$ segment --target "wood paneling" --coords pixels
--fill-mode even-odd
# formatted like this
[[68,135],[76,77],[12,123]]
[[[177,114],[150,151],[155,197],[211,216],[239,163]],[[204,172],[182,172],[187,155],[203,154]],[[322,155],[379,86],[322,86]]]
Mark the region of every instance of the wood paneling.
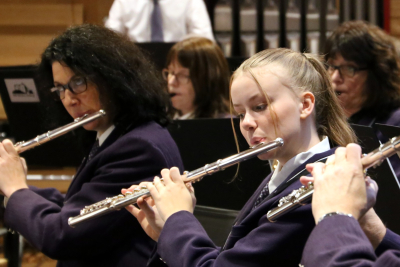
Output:
[[0,27],[9,26],[44,26],[42,27],[51,26],[60,26],[67,27],[74,24],[81,24],[83,21],[83,4],[53,4],[49,5],[43,4],[4,4],[0,6]]
[[83,21],[83,4],[0,4],[0,50],[2,54],[0,61],[1,66],[30,64],[35,63],[39,60],[40,55],[48,44],[52,38],[71,25],[81,24]]
[[391,0],[390,5],[390,19],[391,17],[390,24],[390,33],[395,36],[399,38],[400,38],[400,1],[398,0]]

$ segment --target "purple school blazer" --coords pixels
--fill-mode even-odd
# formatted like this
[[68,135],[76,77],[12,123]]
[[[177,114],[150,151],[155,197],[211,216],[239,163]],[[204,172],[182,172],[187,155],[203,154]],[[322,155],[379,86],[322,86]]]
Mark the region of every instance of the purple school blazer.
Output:
[[87,222],[74,228],[68,227],[68,218],[77,215],[84,206],[92,204],[108,197],[120,194],[122,188],[128,188],[130,185],[152,180],[162,169],[176,166],[183,171],[183,167],[178,148],[167,130],[153,121],[130,129],[116,128],[104,142],[95,156],[87,164],[85,159],[71,184],[65,197],[54,189],[42,189],[34,188],[17,190],[9,199],[5,213],[5,221],[6,225],[22,234],[30,243],[50,257],[58,260],[58,266],[145,266],[155,244],[144,232],[134,217],[124,209]]
[[362,230],[358,222],[353,218],[338,215],[326,218],[318,224],[312,232],[306,244],[303,254],[302,263],[304,267],[337,266],[344,266],[348,267],[355,266],[370,266],[383,267],[400,266],[400,237],[389,230],[387,232],[383,240],[375,252],[372,246],[368,239]]
[[160,266],[160,257],[170,267],[186,266],[195,267],[232,267],[236,266],[245,267],[259,267],[269,266],[273,267],[298,266],[304,246],[308,237],[315,225],[311,210],[311,205],[302,206],[278,219],[275,223],[269,222],[266,216],[267,212],[278,205],[280,198],[287,195],[293,190],[301,187],[301,182],[297,180],[286,188],[282,189],[285,183],[298,173],[302,171],[307,163],[311,163],[334,153],[335,148],[326,152],[314,155],[305,163],[294,170],[279,187],[266,198],[257,208],[253,209],[254,204],[261,191],[270,180],[271,174],[266,178],[245,205],[239,214],[228,238],[223,248],[215,246],[200,224],[191,213],[184,211],[177,212],[168,218],[159,238],[157,248],[158,254],[153,256],[149,266]]

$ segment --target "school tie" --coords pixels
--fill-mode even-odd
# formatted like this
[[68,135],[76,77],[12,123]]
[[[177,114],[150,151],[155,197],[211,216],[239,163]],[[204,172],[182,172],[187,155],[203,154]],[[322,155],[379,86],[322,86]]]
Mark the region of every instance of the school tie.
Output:
[[93,145],[88,157],[88,161],[87,159],[88,163],[96,154],[99,148],[99,141],[97,138],[95,142]]
[[268,183],[262,190],[260,194],[257,199],[253,208],[254,210],[269,194]]
[[163,42],[164,40],[163,33],[162,18],[161,11],[159,3],[159,0],[153,0],[154,6],[151,16],[151,41],[154,42]]

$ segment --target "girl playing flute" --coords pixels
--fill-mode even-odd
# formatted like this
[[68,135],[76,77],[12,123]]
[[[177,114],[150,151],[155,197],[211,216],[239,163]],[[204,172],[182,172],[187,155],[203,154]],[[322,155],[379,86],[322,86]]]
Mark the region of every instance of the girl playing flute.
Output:
[[[138,200],[139,209],[133,206],[126,207],[138,220],[148,235],[157,242],[157,254],[153,255],[151,264],[158,264],[161,258],[170,267],[183,266],[298,266],[304,245],[311,231],[315,225],[310,205],[301,206],[274,223],[268,221],[265,215],[271,209],[277,206],[280,199],[301,186],[299,178],[304,172],[306,164],[320,161],[333,153],[336,145],[345,146],[357,139],[347,122],[338,102],[323,64],[314,56],[280,48],[262,51],[245,61],[232,76],[230,90],[232,106],[240,120],[240,130],[250,146],[274,140],[278,137],[284,138],[284,146],[258,156],[262,160],[275,160],[279,162],[274,172],[266,177],[240,212],[223,247],[216,247],[193,214],[195,200],[192,187],[185,185],[177,168],[165,169],[161,172],[164,182],[156,176],[153,183],[146,183],[152,198]],[[133,186],[128,190],[133,190],[137,186]]]

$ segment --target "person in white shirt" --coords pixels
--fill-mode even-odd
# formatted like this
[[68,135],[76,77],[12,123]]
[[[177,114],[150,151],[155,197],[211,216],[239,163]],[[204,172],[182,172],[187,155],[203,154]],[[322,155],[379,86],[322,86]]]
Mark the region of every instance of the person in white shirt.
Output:
[[162,19],[163,42],[178,42],[188,35],[193,35],[205,37],[214,41],[210,19],[207,12],[206,7],[203,0],[115,0],[110,10],[105,26],[116,31],[127,35],[133,42],[151,42],[151,23],[152,13],[156,4],[153,2],[158,2],[159,7]]

